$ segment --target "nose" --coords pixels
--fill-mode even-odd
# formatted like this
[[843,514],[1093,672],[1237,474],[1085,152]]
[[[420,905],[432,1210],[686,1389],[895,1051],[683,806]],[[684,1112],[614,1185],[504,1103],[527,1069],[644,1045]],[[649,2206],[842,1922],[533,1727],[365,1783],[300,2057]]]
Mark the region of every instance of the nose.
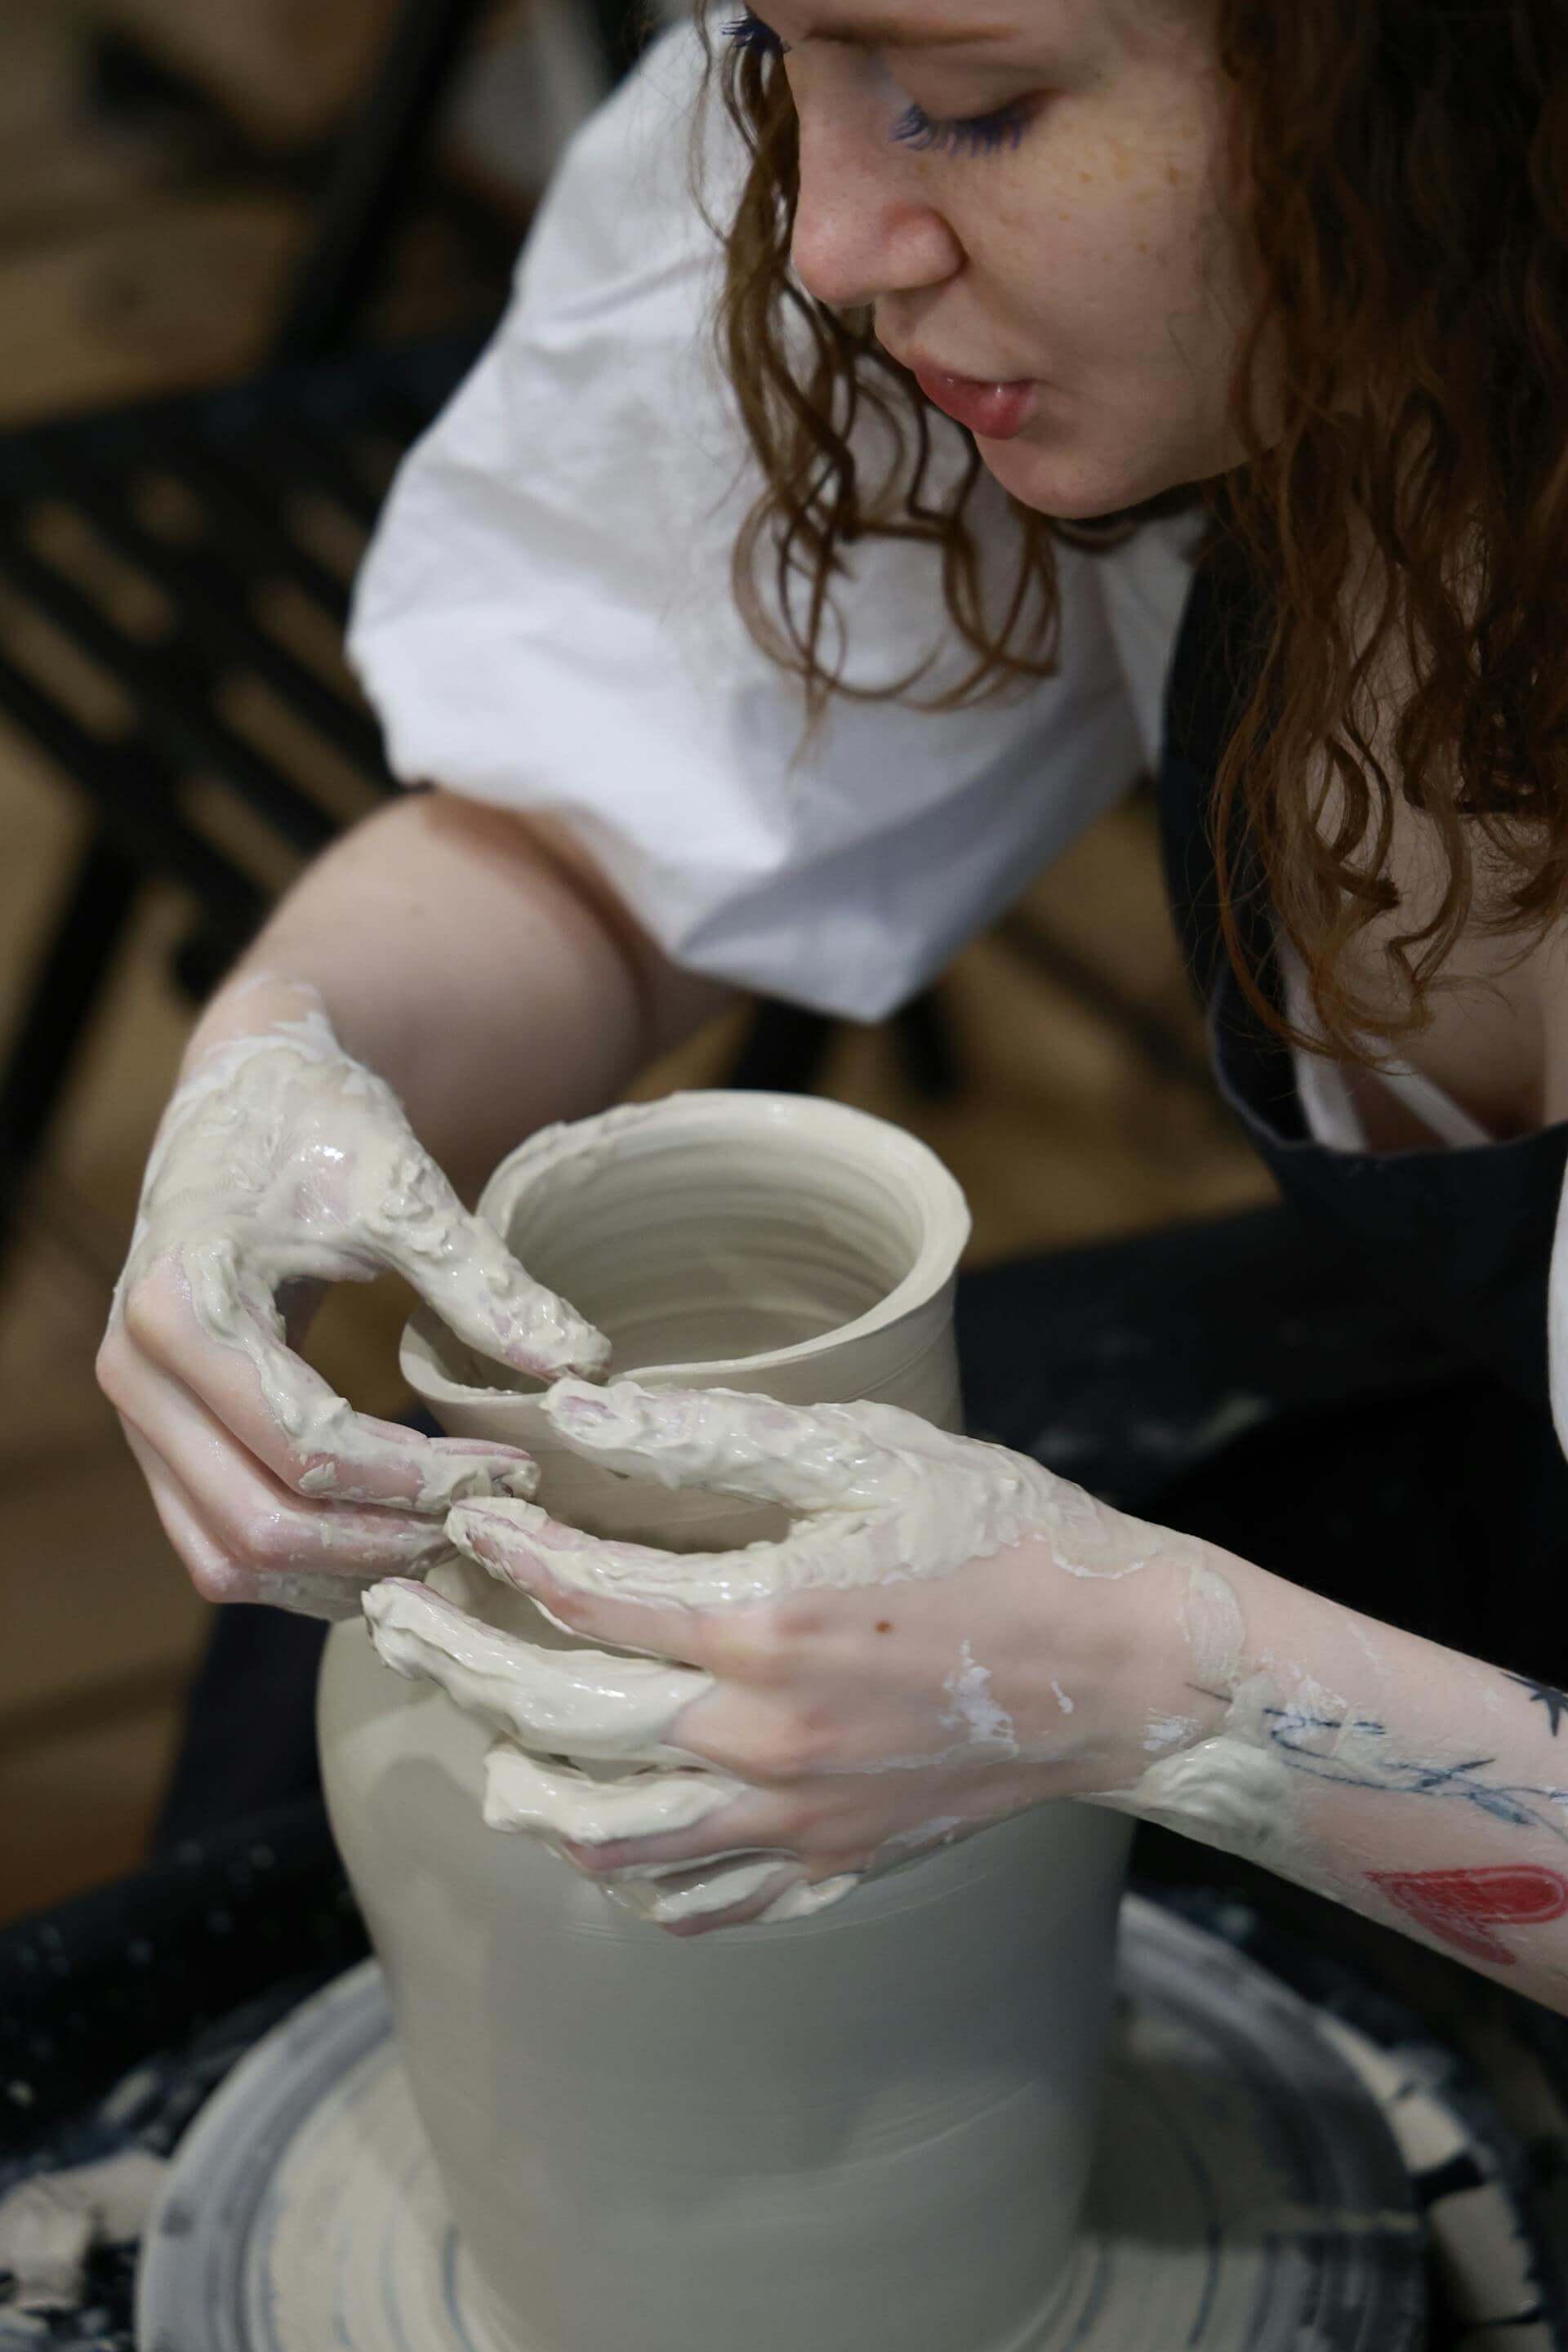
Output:
[[963,251],[950,225],[931,202],[918,159],[890,142],[885,121],[868,121],[864,106],[830,109],[826,103],[799,109],[799,187],[791,248],[792,264],[806,290],[832,309],[854,308],[941,284],[961,265]]

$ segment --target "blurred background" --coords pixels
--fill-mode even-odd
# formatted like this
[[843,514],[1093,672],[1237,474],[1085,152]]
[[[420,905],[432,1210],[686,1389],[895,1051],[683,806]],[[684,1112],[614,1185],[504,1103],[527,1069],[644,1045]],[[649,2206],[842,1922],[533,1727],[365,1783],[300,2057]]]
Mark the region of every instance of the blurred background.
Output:
[[[0,1916],[13,1917],[134,1866],[158,1801],[208,1612],[187,1584],[91,1371],[149,1147],[195,1008],[279,890],[325,841],[389,791],[373,724],[338,656],[348,585],[397,457],[457,382],[502,309],[513,260],[561,143],[631,63],[638,34],[607,0],[7,0],[0,20]],[[938,1149],[970,1192],[976,1263],[1206,1214],[1266,1199],[1268,1182],[1214,1097],[1163,904],[1151,803],[1136,792],[900,1020],[867,1031],[754,1007],[648,1074],[637,1092],[735,1080],[814,1087],[904,1122]],[[357,1405],[385,1415],[405,1407],[395,1348],[407,1298],[393,1281],[336,1294],[312,1334],[310,1355]]]

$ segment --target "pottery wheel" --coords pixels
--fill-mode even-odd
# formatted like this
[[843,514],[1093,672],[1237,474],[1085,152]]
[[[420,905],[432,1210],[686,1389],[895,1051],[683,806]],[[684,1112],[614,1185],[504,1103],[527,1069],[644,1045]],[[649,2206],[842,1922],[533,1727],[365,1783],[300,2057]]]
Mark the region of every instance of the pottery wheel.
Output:
[[[1406,2352],[1420,2340],[1422,2233],[1405,2166],[1344,2027],[1326,2031],[1309,2004],[1218,1938],[1139,1898],[1127,1898],[1121,1921],[1119,2018],[1110,2053],[1099,2157],[1079,2244],[1057,2304],[1025,2352]],[[150,2352],[532,2352],[488,2330],[400,2070],[380,1970],[373,1961],[350,1971],[265,2038],[238,2066],[183,2141],[142,2251],[137,2336]]]

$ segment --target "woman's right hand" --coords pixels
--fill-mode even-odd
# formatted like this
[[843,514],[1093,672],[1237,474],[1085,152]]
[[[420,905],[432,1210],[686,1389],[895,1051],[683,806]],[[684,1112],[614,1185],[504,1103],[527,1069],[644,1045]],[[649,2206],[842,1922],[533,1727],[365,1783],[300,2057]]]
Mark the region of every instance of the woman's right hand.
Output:
[[387,1574],[416,1575],[449,1550],[442,1523],[453,1502],[495,1494],[528,1496],[537,1478],[529,1455],[489,1442],[426,1436],[356,1412],[291,1349],[324,1285],[396,1270],[461,1338],[485,1355],[542,1378],[605,1369],[609,1346],[573,1308],[532,1281],[489,1227],[469,1213],[415,1135],[392,1087],[344,1051],[313,991],[289,990],[289,1012],[197,1054],[166,1109],[150,1154],[133,1238],[98,1360],[99,1382],[118,1411],[166,1531],[201,1593],[213,1601],[268,1601],[328,1618],[357,1614],[362,1590]]

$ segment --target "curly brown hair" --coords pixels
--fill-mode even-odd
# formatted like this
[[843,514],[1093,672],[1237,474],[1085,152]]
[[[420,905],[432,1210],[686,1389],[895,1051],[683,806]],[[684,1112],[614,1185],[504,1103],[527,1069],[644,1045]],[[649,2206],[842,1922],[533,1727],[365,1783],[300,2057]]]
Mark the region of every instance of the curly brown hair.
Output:
[[[1226,941],[1248,994],[1276,1027],[1286,1027],[1241,946],[1239,843],[1254,845],[1277,921],[1303,961],[1323,1043],[1358,1061],[1426,1024],[1447,957],[1472,925],[1531,948],[1568,898],[1568,7],[1552,0],[1214,0],[1218,62],[1230,89],[1229,156],[1261,289],[1228,385],[1229,418],[1244,459],[1229,472],[1100,520],[1066,521],[1006,500],[1016,527],[1016,566],[1005,621],[988,624],[969,504],[983,468],[977,450],[944,499],[927,495],[932,425],[960,433],[873,338],[870,310],[837,311],[805,295],[787,269],[799,185],[795,110],[776,56],[728,43],[721,64],[696,0],[707,68],[693,131],[694,171],[715,83],[750,157],[733,218],[709,222],[725,247],[713,338],[765,482],[733,549],[732,590],[752,639],[804,684],[809,740],[835,693],[906,700],[929,665],[879,690],[849,686],[822,657],[840,550],[871,535],[937,544],[947,617],[977,660],[956,686],[916,708],[954,709],[1055,674],[1058,622],[1056,541],[1100,551],[1121,544],[1150,517],[1191,509],[1205,515],[1199,560],[1227,541],[1260,590],[1238,719],[1221,764],[1212,809]],[[1432,893],[1404,909],[1388,868],[1399,801],[1425,818],[1437,854]],[[862,401],[890,425],[899,456],[886,483],[868,493],[849,446]],[[1342,618],[1352,578],[1374,583],[1370,637]],[[1397,724],[1378,726],[1377,680],[1403,680]],[[779,617],[765,609],[756,571],[770,545]],[[789,595],[792,573],[809,583],[804,626]],[[791,356],[790,321],[805,329],[805,360]]]

